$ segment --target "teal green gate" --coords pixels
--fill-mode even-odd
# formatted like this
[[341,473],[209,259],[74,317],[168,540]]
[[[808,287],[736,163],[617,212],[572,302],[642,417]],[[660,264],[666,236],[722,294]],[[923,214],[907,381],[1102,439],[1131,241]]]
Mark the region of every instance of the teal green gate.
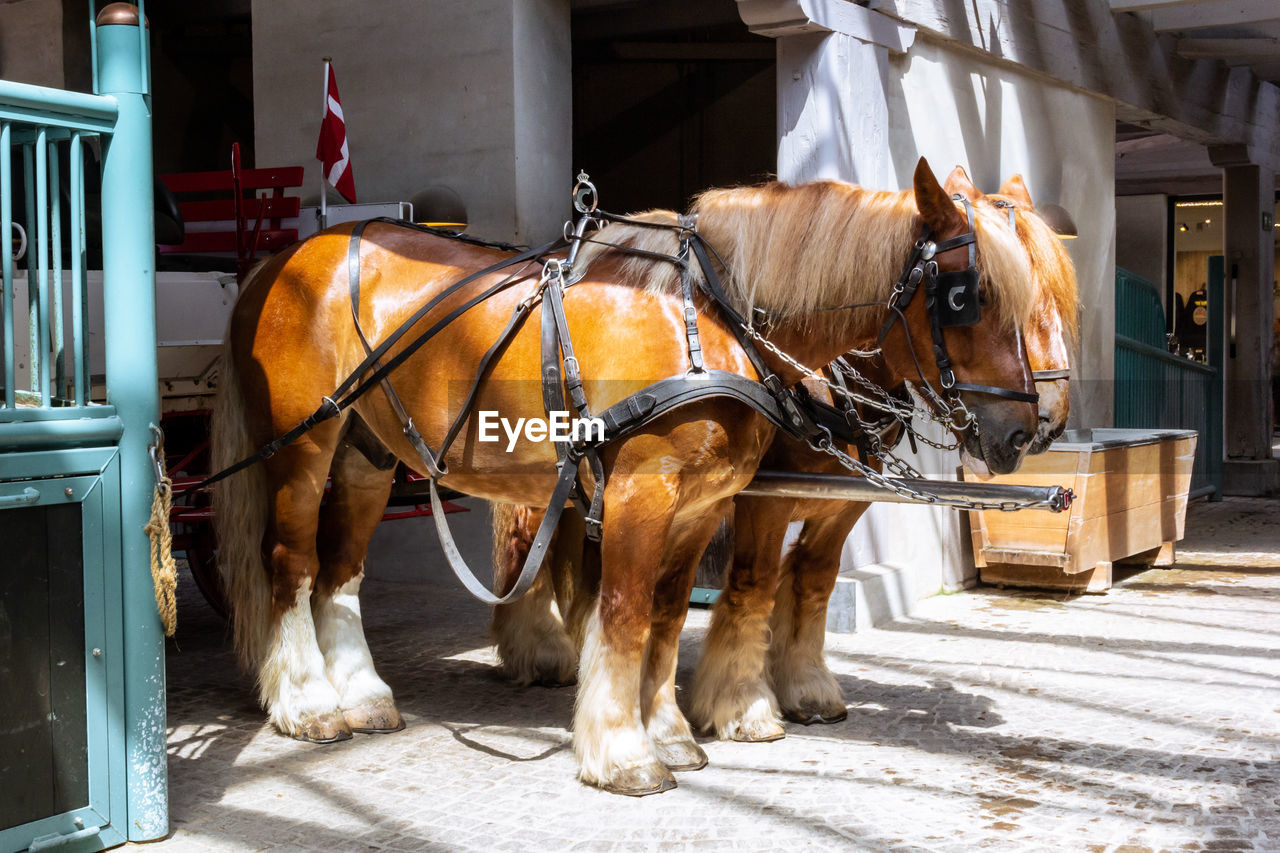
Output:
[[[94,95],[0,81],[0,333],[4,370],[0,382],[0,646],[0,761],[5,783],[0,803],[0,850],[93,850],[127,841],[160,838],[168,832],[164,644],[152,583],[146,533],[154,482],[147,450],[158,415],[154,322],[154,251],[148,44],[141,9],[113,3],[92,24]],[[102,288],[96,292],[86,271],[86,177],[101,152]],[[89,316],[101,310],[105,340],[90,341]],[[106,378],[90,375],[90,344],[100,350]]]
[[1221,325],[1222,307],[1221,258],[1216,258],[1219,270],[1216,289],[1210,276],[1209,336],[1207,346],[1211,362],[1207,365],[1168,352],[1165,339],[1165,317],[1159,292],[1150,282],[1117,267],[1115,299],[1116,317],[1115,376],[1115,426],[1122,428],[1170,428],[1193,429],[1199,432],[1190,493],[1192,497],[1208,495],[1212,501],[1222,498],[1222,444]]

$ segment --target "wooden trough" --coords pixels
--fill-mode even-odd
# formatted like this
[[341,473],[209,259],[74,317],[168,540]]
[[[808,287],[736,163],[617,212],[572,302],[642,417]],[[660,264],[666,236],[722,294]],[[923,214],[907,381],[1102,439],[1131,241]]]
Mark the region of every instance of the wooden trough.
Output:
[[[1101,593],[1111,587],[1113,563],[1168,565],[1173,561],[1175,541],[1182,539],[1197,436],[1194,430],[1093,429],[1067,432],[1042,455],[1027,458],[1017,473],[992,478],[984,482],[1042,486],[1059,485],[1073,489],[1076,498],[1066,513],[1007,513],[992,511],[970,512],[975,560],[983,583]],[[977,478],[966,470],[966,482]]]

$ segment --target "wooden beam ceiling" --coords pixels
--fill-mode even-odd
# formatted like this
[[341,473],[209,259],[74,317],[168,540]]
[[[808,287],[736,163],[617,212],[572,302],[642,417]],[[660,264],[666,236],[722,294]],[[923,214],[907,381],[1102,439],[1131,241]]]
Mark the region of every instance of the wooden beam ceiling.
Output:
[[1257,61],[1271,59],[1280,59],[1280,39],[1274,38],[1180,38],[1177,43],[1176,50],[1179,55],[1187,59],[1214,58],[1219,59],[1232,66],[1246,64],[1251,65]]
[[[1215,59],[1186,60],[1175,53],[1176,40],[1157,34],[1140,15],[1114,14],[1107,0],[924,0],[871,0],[871,8],[908,23],[955,48],[1007,67],[1115,101],[1118,119],[1209,146],[1244,145],[1256,161],[1280,168],[1280,87],[1256,78],[1247,67],[1231,68]],[[1199,3],[1159,4],[1167,11]],[[1267,0],[1274,10],[1277,0]]]
[[1110,5],[1113,12],[1127,11],[1132,12],[1141,12],[1172,7],[1192,5],[1200,0],[1110,0]]
[[[1280,19],[1280,4],[1273,0],[1200,0],[1200,2],[1182,3],[1152,8],[1149,13],[1150,24],[1157,33],[1178,32],[1208,28],[1246,26]],[[1113,4],[1113,10],[1119,11]]]

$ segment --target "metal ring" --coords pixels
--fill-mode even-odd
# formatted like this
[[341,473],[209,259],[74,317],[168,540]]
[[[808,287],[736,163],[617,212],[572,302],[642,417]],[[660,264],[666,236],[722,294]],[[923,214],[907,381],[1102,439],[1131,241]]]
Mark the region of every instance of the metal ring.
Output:
[[580,213],[586,214],[595,212],[598,204],[598,196],[596,188],[585,171],[581,171],[577,177],[577,182],[574,187],[572,195],[574,208]]
[[17,230],[19,239],[19,248],[13,255],[12,260],[15,262],[20,261],[25,256],[28,245],[27,235],[24,227],[15,221],[11,221],[12,227]]

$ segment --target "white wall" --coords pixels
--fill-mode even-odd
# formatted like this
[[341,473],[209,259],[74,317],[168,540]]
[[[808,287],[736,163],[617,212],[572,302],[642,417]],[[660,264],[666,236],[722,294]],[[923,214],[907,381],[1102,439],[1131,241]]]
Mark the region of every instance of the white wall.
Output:
[[[963,165],[980,188],[994,192],[1012,174],[1022,173],[1034,201],[1061,203],[1075,218],[1081,237],[1069,243],[1083,295],[1082,346],[1075,363],[1080,380],[1073,380],[1072,425],[1107,426],[1112,422],[1112,380],[1114,373],[1114,108],[1104,100],[1051,85],[919,37],[906,53],[891,55],[882,47],[836,33],[782,37],[779,47],[779,174],[790,181],[834,176],[879,188],[907,188],[919,156],[925,156],[941,180],[956,164]],[[911,600],[976,581],[967,521],[962,513],[913,505],[874,504],[847,542],[843,561],[845,570],[884,565],[897,570],[890,582],[882,572],[873,574],[883,593],[907,598],[884,609],[899,612],[909,608]],[[916,457],[903,445],[901,453],[928,477],[956,478],[957,455],[925,448]]]
[[332,56],[343,108],[359,201],[402,201],[435,184],[453,188],[467,205],[471,233],[498,239],[541,241],[558,234],[568,212],[571,186],[569,0],[371,0],[357,5],[337,0],[253,0],[253,21],[256,166],[302,164],[308,169],[302,197],[318,198],[318,164],[314,157],[322,104],[322,57]]
[[[898,185],[907,186],[918,156],[925,156],[941,179],[957,164],[964,166],[979,189],[994,191],[1012,174],[1022,173],[1034,201],[1059,203],[1073,215],[1081,235],[1067,244],[1077,269],[1082,298],[1082,343],[1072,384],[1072,425],[1106,426],[1112,422],[1112,379],[1114,375],[1114,110],[1104,100],[1058,88],[918,38],[908,53],[890,58],[888,92],[890,124],[889,151]],[[887,564],[902,567],[910,575],[906,587],[918,596],[969,585],[976,580],[966,516],[954,511],[884,503],[875,505],[854,532],[846,549],[846,565]],[[929,450],[916,466],[929,476],[953,478],[957,462],[954,455]]]

